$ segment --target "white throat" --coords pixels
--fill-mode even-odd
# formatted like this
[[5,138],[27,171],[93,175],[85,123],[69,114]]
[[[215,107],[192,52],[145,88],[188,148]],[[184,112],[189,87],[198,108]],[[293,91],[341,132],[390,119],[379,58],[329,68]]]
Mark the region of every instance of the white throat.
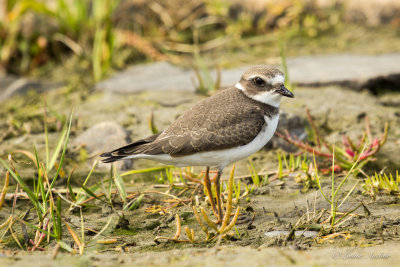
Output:
[[249,97],[259,102],[273,106],[278,108],[280,105],[280,101],[282,97],[283,96],[279,94],[272,91],[259,92],[261,93],[254,95],[248,95],[246,92],[246,91],[239,81],[235,86],[238,89],[242,91]]

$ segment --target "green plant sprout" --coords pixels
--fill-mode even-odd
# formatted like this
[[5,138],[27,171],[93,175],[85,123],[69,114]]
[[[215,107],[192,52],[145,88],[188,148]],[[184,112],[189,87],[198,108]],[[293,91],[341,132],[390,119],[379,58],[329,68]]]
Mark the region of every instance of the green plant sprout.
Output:
[[254,165],[250,160],[250,163],[248,167],[251,177],[253,183],[255,187],[260,187],[264,185],[264,180],[263,178],[260,182],[260,178],[256,170],[255,169]]
[[201,57],[196,52],[194,55],[194,62],[195,62],[192,67],[196,76],[198,83],[196,87],[196,92],[200,94],[206,95],[220,88],[221,84],[221,70],[219,66],[217,66],[216,71],[216,80],[213,79],[210,70]]
[[387,175],[386,173],[380,174],[375,173],[375,175],[369,176],[367,178],[364,184],[363,185],[364,191],[363,193],[372,197],[374,197],[379,194],[383,194],[400,195],[399,187],[399,183],[400,179],[399,171],[396,171],[396,175],[394,176],[391,174]]
[[[359,208],[362,204],[362,203],[357,206],[353,209],[346,212],[338,219],[336,217],[338,210],[345,202],[354,190],[357,185],[359,180],[354,184],[352,188],[348,191],[346,195],[339,204],[339,193],[342,187],[349,177],[353,172],[356,168],[359,161],[358,158],[346,175],[342,180],[337,188],[335,188],[335,146],[333,145],[332,152],[333,156],[332,160],[331,183],[331,194],[330,199],[325,195],[323,191],[321,186],[320,179],[316,162],[315,155],[313,157],[314,164],[315,176],[319,190],[322,195],[325,199],[330,205],[330,223],[332,228],[336,227],[342,221],[346,218],[353,212]],[[365,145],[361,152],[364,152],[366,145]]]
[[308,160],[306,155],[295,156],[292,154],[286,155],[277,151],[278,163],[278,170],[276,176],[279,180],[285,177],[289,177],[294,178],[296,182],[301,183],[303,186],[302,192],[307,192],[311,188],[317,188],[315,177],[313,173],[314,167],[312,161]]
[[[34,208],[38,217],[38,227],[24,221],[23,222],[37,231],[35,240],[30,240],[33,246],[34,247],[28,249],[32,250],[37,249],[45,236],[39,237],[41,232],[56,239],[58,243],[61,243],[62,236],[61,221],[61,201],[58,197],[55,204],[52,190],[53,192],[54,185],[60,173],[64,161],[71,128],[73,112],[72,112],[62,131],[56,148],[51,158],[49,154],[48,137],[47,126],[45,126],[46,158],[46,164],[42,163],[39,158],[35,146],[34,147],[34,155],[27,151],[18,151],[32,160],[37,170],[37,179],[34,179],[33,190],[23,181],[13,164],[13,157],[9,154],[9,160],[10,166],[0,158],[0,162],[7,170],[6,176],[10,175],[27,195]],[[56,172],[50,182],[49,178],[52,168],[49,164],[55,165],[56,161],[58,157],[60,157]],[[45,125],[47,124],[46,119],[46,110],[44,114]],[[53,227],[51,232],[49,221],[51,221]],[[13,223],[10,223],[11,228]],[[62,152],[60,151],[62,147]]]
[[[350,237],[350,233],[345,231],[335,232],[338,227],[355,216],[356,216],[353,212],[362,206],[369,214],[368,210],[362,202],[355,207],[351,207],[347,211],[341,212],[339,210],[349,197],[354,191],[359,182],[359,180],[348,190],[344,198],[340,200],[339,197],[342,187],[348,179],[350,175],[354,173],[358,161],[357,160],[349,171],[341,181],[337,187],[335,187],[336,180],[335,173],[335,157],[333,157],[331,169],[331,192],[330,196],[327,196],[322,189],[315,155],[313,157],[313,171],[310,173],[314,176],[320,193],[330,206],[330,212],[323,208],[319,211],[316,210],[316,193],[315,195],[313,212],[309,212],[308,199],[306,205],[306,213],[302,215],[296,223],[291,229],[285,241],[293,240],[295,236],[295,231],[300,229],[320,231],[320,233],[314,241],[320,242],[339,236],[344,236],[346,239]],[[325,223],[329,223],[329,227],[324,227]],[[329,215],[327,219],[325,214]],[[325,235],[330,232],[332,234]]]
[[302,141],[295,137],[290,136],[289,132],[286,129],[285,134],[283,134],[277,131],[276,134],[281,138],[291,144],[299,148],[304,152],[310,153],[317,156],[328,159],[331,162],[335,154],[337,164],[334,169],[338,171],[343,170],[349,170],[354,168],[354,163],[359,161],[354,172],[356,175],[361,168],[370,161],[374,160],[374,156],[378,153],[380,149],[385,143],[387,139],[389,124],[385,123],[384,131],[380,138],[371,136],[370,125],[368,117],[365,118],[365,132],[359,139],[357,142],[353,142],[348,136],[343,135],[342,146],[334,146],[325,140],[320,134],[316,127],[308,108],[307,111],[307,117],[311,130],[311,141],[317,146],[315,146],[310,143]]
[[[65,0],[59,0],[55,1],[54,5],[47,5],[44,1],[28,0],[23,0],[19,1],[6,1],[5,6],[6,15],[4,21],[0,20],[0,29],[3,30],[6,37],[4,41],[0,40],[0,63],[11,65],[12,57],[22,55],[19,66],[11,66],[21,71],[26,72],[43,60],[43,55],[48,53],[48,43],[62,43],[79,57],[88,57],[91,62],[91,67],[94,81],[97,81],[103,77],[106,70],[110,67],[115,47],[115,39],[116,32],[111,17],[121,0],[102,0],[94,1],[74,0],[70,2]],[[31,11],[38,17],[55,21],[56,33],[51,30],[44,34],[35,31],[29,36],[21,36],[22,21]],[[89,53],[84,52],[89,49]]]
[[[56,241],[58,246],[72,253],[73,249],[63,241],[63,231],[62,224],[64,224],[67,230],[78,247],[80,255],[84,252],[84,248],[100,236],[102,232],[106,230],[110,224],[113,217],[112,215],[110,219],[100,232],[90,239],[85,241],[84,227],[84,223],[81,204],[84,202],[85,198],[81,191],[75,194],[70,184],[72,172],[68,178],[67,183],[67,189],[70,195],[71,201],[62,196],[54,187],[56,181],[60,174],[65,158],[72,122],[73,113],[72,111],[62,130],[54,152],[50,155],[48,136],[46,110],[44,116],[44,122],[46,151],[45,164],[41,161],[34,145],[34,155],[27,151],[17,151],[12,154],[20,153],[31,159],[35,166],[37,171],[37,176],[34,180],[32,190],[23,180],[14,166],[14,160],[11,154],[9,156],[9,166],[4,160],[0,158],[0,162],[6,169],[6,178],[10,176],[15,180],[17,184],[24,191],[37,214],[38,221],[37,225],[29,222],[24,219],[31,209],[21,216],[17,217],[12,213],[6,222],[8,226],[7,230],[9,231],[17,244],[23,249],[22,245],[18,240],[12,229],[13,225],[18,221],[22,223],[23,230],[27,226],[36,231],[34,239],[29,239],[30,246],[25,247],[28,251],[45,250],[40,246],[47,236],[47,243],[53,237]],[[81,226],[81,236],[79,237],[62,215],[62,200],[72,204],[71,206],[80,208]],[[85,184],[89,179],[97,163],[96,161],[85,181]],[[82,190],[93,194],[94,188],[88,189],[83,185]],[[4,201],[5,190],[3,189],[1,199]],[[53,167],[57,167],[55,171],[52,171]],[[57,198],[53,195],[58,194]],[[52,180],[49,179],[52,174]],[[6,185],[8,184],[6,179]]]

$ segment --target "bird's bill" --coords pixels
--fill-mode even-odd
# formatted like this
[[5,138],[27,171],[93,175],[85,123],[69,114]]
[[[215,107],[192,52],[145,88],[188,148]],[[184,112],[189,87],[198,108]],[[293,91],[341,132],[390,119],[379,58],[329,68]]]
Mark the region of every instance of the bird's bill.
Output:
[[294,98],[294,94],[285,87],[283,85],[277,90],[275,91],[283,96],[290,97],[290,98]]

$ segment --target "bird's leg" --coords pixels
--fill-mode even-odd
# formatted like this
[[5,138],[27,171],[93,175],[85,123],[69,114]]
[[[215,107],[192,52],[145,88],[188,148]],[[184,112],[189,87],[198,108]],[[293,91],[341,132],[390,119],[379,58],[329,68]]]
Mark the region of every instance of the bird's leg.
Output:
[[212,193],[211,184],[211,182],[209,178],[209,168],[207,165],[206,171],[204,177],[204,187],[205,187],[211,204],[213,212],[216,217],[219,217],[218,214],[214,200]]
[[215,181],[215,186],[217,198],[218,216],[217,215],[218,220],[217,223],[221,223],[223,218],[222,202],[221,195],[221,185],[220,180],[222,173],[222,169],[219,169],[217,173],[217,175]]

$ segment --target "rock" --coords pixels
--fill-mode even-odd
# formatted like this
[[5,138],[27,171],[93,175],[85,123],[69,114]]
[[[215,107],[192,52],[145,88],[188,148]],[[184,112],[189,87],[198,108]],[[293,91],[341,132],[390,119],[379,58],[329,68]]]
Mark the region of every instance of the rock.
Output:
[[[303,86],[323,86],[335,84],[349,87],[358,90],[364,88],[368,88],[374,92],[379,88],[386,87],[392,89],[400,87],[400,53],[394,53],[392,54],[378,55],[372,56],[360,55],[342,54],[311,56],[306,56],[291,58],[287,60],[291,82]],[[160,91],[169,90],[194,92],[196,87],[197,79],[195,73],[191,70],[184,69],[165,62],[156,62],[156,63],[134,66],[108,79],[97,84],[96,88],[101,91],[125,94],[128,93],[135,93],[148,90],[153,91]],[[231,86],[238,82],[242,74],[247,69],[247,65],[239,68],[223,70],[221,74],[221,87]],[[216,81],[216,75],[215,71],[211,70],[211,75]],[[152,78],[156,73],[157,77]]]
[[5,101],[14,95],[19,94],[24,94],[31,90],[38,92],[43,92],[60,87],[60,84],[44,82],[37,80],[25,78],[17,78],[10,75],[0,74],[0,88],[6,88],[0,91],[0,103]]
[[1,71],[1,68],[0,71],[0,88],[6,88],[17,79],[16,77],[11,75],[7,75]]
[[338,54],[332,55],[308,56],[289,58],[287,61],[291,82],[303,86],[321,86],[334,84],[346,86],[358,90],[366,87],[374,91],[374,87],[387,83],[392,90],[396,87],[399,88],[400,82],[400,53],[387,54],[371,56],[365,55]]
[[172,64],[165,62],[158,62],[154,63],[134,66],[123,71],[106,80],[99,83],[96,87],[98,90],[119,93],[134,93],[147,90],[156,91],[169,90],[188,91],[195,92],[195,87],[191,80],[195,78],[193,71],[185,70],[181,68],[173,66]]
[[[130,93],[135,93],[148,90],[151,91],[163,91],[167,90],[172,91],[182,91],[195,92],[197,81],[194,71],[177,67],[167,62],[157,62],[148,64],[134,66],[117,74],[110,78],[96,85],[97,90],[123,94]],[[224,70],[222,71],[221,80],[221,87],[231,86],[238,82],[241,76],[248,67],[240,67],[240,68]],[[216,80],[216,71],[211,69],[210,73],[213,79]]]
[[[114,122],[110,121],[105,122],[97,123],[75,138],[72,144],[75,147],[84,147],[87,151],[89,155],[97,155],[102,153],[119,147],[125,145],[130,141],[128,137],[128,133],[118,124]],[[126,160],[118,162],[116,166],[120,169],[129,169],[132,165],[132,160]],[[98,167],[99,168],[108,170],[110,168],[110,164],[103,163],[99,162]],[[93,163],[94,159],[89,163]]]
[[[399,90],[400,86],[400,53],[387,54],[371,56],[365,55],[338,54],[330,55],[307,56],[288,58],[287,63],[291,82],[301,86],[312,86],[341,85],[358,90],[366,88],[375,93],[379,90],[385,89],[394,90]],[[248,66],[225,70],[222,71],[222,86],[229,86],[236,83]]]

